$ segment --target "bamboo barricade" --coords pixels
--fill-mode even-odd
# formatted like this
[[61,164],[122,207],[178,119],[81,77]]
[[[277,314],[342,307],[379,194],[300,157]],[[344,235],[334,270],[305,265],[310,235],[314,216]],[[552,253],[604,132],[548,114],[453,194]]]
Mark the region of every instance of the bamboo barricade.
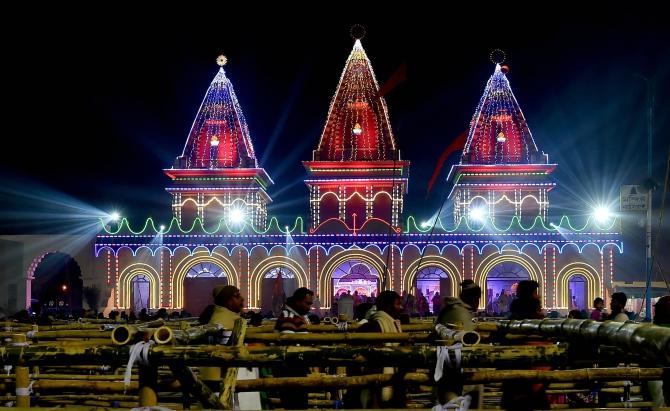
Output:
[[32,383],[32,389],[36,392],[56,391],[67,392],[80,392],[113,393],[136,392],[140,388],[137,380],[131,381],[129,386],[125,387],[123,381],[96,381],[74,380],[38,379]]
[[[123,380],[123,375],[96,375],[74,374],[52,374],[40,373],[31,375],[31,378],[35,380],[63,380],[86,381],[108,381],[117,382]],[[132,375],[130,380],[137,380],[137,375]]]
[[630,322],[622,323],[609,321],[603,322],[588,320],[562,319],[557,320],[546,319],[542,320],[503,320],[497,322],[497,330],[514,334],[533,334],[545,337],[565,338],[570,340],[587,341],[594,344],[613,345],[626,352],[632,352],[655,364],[662,365],[670,365],[670,328],[660,327],[649,324],[638,324]]
[[[66,347],[78,345],[81,346],[98,346],[111,345],[113,344],[110,338],[110,333],[107,333],[107,338],[60,338],[56,340],[47,340],[41,342],[46,345],[46,341],[48,341],[48,345],[55,347],[58,346]],[[40,343],[38,339],[38,344]]]
[[106,318],[99,319],[101,318],[83,318],[79,321],[83,323],[98,324],[123,324],[127,323],[127,321],[120,318],[116,319]]
[[[16,401],[17,407],[30,407],[30,398],[29,387],[30,381],[29,374],[29,370],[23,359],[19,359],[16,364],[15,373],[15,383]],[[13,338],[12,346],[15,348],[21,349],[26,347],[28,343],[24,334],[16,334]]]
[[32,330],[34,326],[33,324],[13,322],[14,321],[3,321],[1,330],[5,332],[13,332],[15,333],[20,332],[24,332]]
[[220,406],[219,397],[214,394],[208,386],[199,379],[191,369],[190,367],[183,365],[182,366],[174,365],[170,367],[173,374],[179,381],[183,392],[186,394],[191,394],[201,402],[206,407],[215,409]]
[[[223,409],[233,410],[235,386],[238,370],[234,367],[228,367],[222,374],[224,377],[220,386],[220,391],[219,402]],[[240,318],[235,320],[234,326],[228,344],[234,347],[243,348],[246,328],[246,321]]]
[[40,395],[38,401],[51,401],[55,402],[62,401],[102,401],[111,402],[118,401],[133,402],[137,403],[138,399],[137,395],[102,394],[62,394],[58,395],[54,394],[55,395]]
[[[173,365],[239,367],[277,366],[289,362],[301,363],[307,366],[322,366],[326,364],[337,366],[360,365],[379,365],[392,364],[396,366],[432,368],[436,360],[436,346],[355,347],[345,346],[324,346],[318,347],[300,346],[246,347],[234,347],[210,345],[194,346],[181,346],[159,345],[149,348],[149,360],[156,365]],[[34,344],[26,347],[4,346],[0,347],[0,365],[16,365],[20,360],[30,365],[63,365],[96,364],[121,365],[128,361],[130,346],[102,346],[90,347],[79,345],[68,347],[53,347],[47,344]],[[558,365],[565,365],[569,362],[567,344],[539,346],[482,346],[462,347],[462,367],[475,367],[516,368],[529,366],[539,362]]]

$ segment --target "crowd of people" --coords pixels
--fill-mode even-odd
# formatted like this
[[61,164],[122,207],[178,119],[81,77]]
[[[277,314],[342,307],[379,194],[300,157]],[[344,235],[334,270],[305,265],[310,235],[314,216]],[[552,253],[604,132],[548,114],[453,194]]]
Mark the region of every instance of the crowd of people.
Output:
[[[422,291],[418,290],[416,296],[405,290],[401,294],[402,313],[412,317],[426,317],[434,315],[440,312],[443,303],[443,299],[438,290],[434,292],[430,291],[425,296]],[[361,294],[356,290],[352,293],[348,289],[332,296],[332,304],[328,314],[332,316],[338,316],[344,313],[349,319],[354,318],[359,306],[364,306],[373,305],[377,298],[374,291],[370,296]],[[320,314],[322,314],[317,308]]]

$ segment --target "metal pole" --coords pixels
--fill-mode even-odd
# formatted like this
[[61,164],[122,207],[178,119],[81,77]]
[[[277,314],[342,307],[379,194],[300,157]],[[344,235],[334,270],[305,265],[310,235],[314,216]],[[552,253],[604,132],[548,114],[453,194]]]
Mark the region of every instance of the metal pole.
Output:
[[647,126],[648,148],[647,169],[649,189],[648,194],[647,216],[646,227],[646,263],[645,320],[651,322],[651,300],[652,258],[651,254],[652,246],[652,238],[651,231],[653,190],[652,177],[652,156],[653,122],[653,107],[654,103],[653,90],[653,84],[651,79],[644,77],[647,87],[647,104],[648,108],[647,119],[648,123]]

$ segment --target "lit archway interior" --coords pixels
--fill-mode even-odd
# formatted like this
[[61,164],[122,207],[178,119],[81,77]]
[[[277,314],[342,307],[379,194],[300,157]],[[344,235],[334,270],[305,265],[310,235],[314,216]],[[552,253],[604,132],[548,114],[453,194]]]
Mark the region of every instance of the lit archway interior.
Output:
[[486,277],[486,289],[485,291],[486,311],[491,314],[502,315],[508,313],[511,303],[516,296],[516,289],[519,281],[531,279],[528,271],[519,264],[512,262],[504,262],[498,264],[490,270]]
[[586,278],[580,274],[573,274],[568,281],[568,288],[570,300],[569,303],[569,309],[571,310],[575,309],[582,310],[589,308],[588,293],[588,287]]
[[374,297],[378,294],[379,286],[379,274],[376,269],[367,264],[361,260],[355,259],[351,259],[340,264],[334,271],[332,275],[332,288],[338,299],[341,294],[349,292],[353,295],[370,297]]
[[138,274],[133,277],[131,281],[131,285],[130,289],[131,293],[131,311],[138,313],[143,309],[149,310],[150,306],[150,293],[151,287],[150,280],[145,274]]
[[435,313],[435,309],[433,300],[437,297],[440,301],[445,297],[452,295],[451,282],[449,274],[439,267],[435,266],[428,266],[421,269],[416,276],[416,293],[417,303],[419,311],[423,311],[422,307],[424,303],[421,302],[423,296],[426,298],[426,303],[429,311]]

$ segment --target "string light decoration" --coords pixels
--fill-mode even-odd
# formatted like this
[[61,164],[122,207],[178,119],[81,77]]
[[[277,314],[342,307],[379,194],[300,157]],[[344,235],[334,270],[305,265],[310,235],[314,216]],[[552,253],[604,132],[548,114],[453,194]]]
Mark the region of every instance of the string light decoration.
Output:
[[372,66],[363,48],[359,37],[355,39],[355,44],[347,61],[328,111],[327,120],[317,149],[314,153],[314,160],[347,161],[370,160],[386,160],[397,158],[397,151],[389,120],[388,110],[384,98],[378,96],[379,88]]
[[191,128],[182,156],[178,157],[176,168],[213,168],[258,167],[247,123],[237,98],[232,84],[226,75],[223,66],[227,63],[227,59],[224,55],[217,57],[217,64],[221,67],[208,88]]
[[528,126],[525,118],[511,89],[509,82],[501,65],[502,61],[498,60],[493,74],[488,81],[484,92],[475,111],[470,125],[470,129],[461,160],[461,164],[506,164],[535,163],[540,160],[540,154]]
[[[240,201],[245,204],[244,218],[254,228],[264,228],[267,222],[267,204],[272,201],[265,190],[273,183],[265,171],[259,168],[251,140],[248,126],[232,85],[223,68],[228,60],[223,54],[216,59],[219,69],[207,90],[189,133],[182,155],[177,158],[173,168],[164,170],[174,184],[166,189],[173,197],[172,206],[174,217],[184,224],[189,224],[196,217],[211,226],[217,223],[219,219],[240,221],[239,215],[232,215],[239,212],[232,204]],[[190,206],[195,206],[196,216],[189,215],[183,211]]]
[[[362,26],[357,25],[352,28],[351,34],[355,41],[330,104],[326,122],[317,148],[313,153],[313,161],[304,163],[310,176],[305,180],[310,192],[311,230],[316,230],[334,217],[334,206],[325,202],[332,198],[326,193],[334,193],[337,200],[337,218],[357,230],[376,216],[384,215],[383,220],[395,228],[399,226],[402,212],[404,195],[407,191],[407,176],[410,162],[400,160],[389,120],[388,111],[384,98],[378,95],[379,87],[370,62],[361,44],[365,31]],[[378,195],[383,193],[390,198],[390,204],[385,203],[385,198],[378,201]],[[364,200],[363,209],[355,198],[354,193]],[[389,208],[388,212],[378,212],[385,208]]]
[[[455,222],[470,214],[470,210],[472,199],[481,198],[490,205],[491,216],[499,215],[504,219],[509,213],[516,217],[526,216],[533,219],[536,215],[546,220],[549,202],[547,193],[556,186],[548,177],[557,165],[549,163],[547,155],[539,151],[506,76],[509,68],[501,64],[506,60],[503,50],[495,49],[490,57],[495,66],[494,73],[489,79],[471,121],[468,135],[459,164],[453,166],[447,179],[453,182],[453,187],[449,196],[455,203],[453,216]],[[535,201],[525,202],[529,198]]]

